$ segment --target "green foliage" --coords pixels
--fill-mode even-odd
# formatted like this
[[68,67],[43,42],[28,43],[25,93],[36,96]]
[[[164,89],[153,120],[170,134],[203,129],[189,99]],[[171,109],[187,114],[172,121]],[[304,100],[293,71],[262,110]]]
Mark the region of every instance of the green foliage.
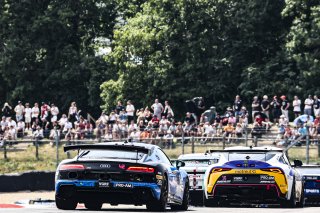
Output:
[[101,57],[97,56],[94,47],[97,38],[101,37],[111,39],[115,22],[116,14],[114,1],[101,0],[97,1],[89,0],[69,1],[52,1],[46,0],[42,1],[30,0],[19,1],[7,0],[1,4],[1,27],[0,38],[2,47],[0,54],[0,73],[2,81],[0,92],[1,99],[11,102],[22,99],[30,102],[41,101],[53,101],[63,109],[68,107],[71,101],[77,101],[79,106],[90,107],[98,107],[100,102],[99,93],[99,85],[109,78],[108,63]]

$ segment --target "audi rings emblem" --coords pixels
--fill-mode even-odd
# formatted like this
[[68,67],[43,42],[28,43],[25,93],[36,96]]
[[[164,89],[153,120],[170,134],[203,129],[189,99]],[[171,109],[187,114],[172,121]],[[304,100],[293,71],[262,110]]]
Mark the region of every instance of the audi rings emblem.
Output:
[[111,168],[111,165],[109,164],[100,164],[100,168]]

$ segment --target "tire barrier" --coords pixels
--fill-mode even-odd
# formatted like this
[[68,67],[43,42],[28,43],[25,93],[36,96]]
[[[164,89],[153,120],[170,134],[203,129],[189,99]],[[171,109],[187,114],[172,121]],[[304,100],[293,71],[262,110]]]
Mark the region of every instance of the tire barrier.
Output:
[[12,174],[0,175],[0,192],[7,192],[28,191],[37,191],[41,190],[50,191],[54,190],[54,184],[55,172],[41,171],[30,171],[32,172],[27,172],[19,174]]

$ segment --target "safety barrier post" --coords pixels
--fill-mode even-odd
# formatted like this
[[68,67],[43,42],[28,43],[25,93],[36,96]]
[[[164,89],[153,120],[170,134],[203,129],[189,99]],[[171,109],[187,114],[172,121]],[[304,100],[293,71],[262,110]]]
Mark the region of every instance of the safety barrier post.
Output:
[[184,145],[185,141],[184,136],[184,132],[182,132],[182,139],[181,137],[182,142],[181,140],[182,146],[182,154],[184,154]]
[[320,142],[318,140],[318,156],[320,159]]
[[191,139],[192,149],[192,153],[195,153],[195,146],[194,141],[194,137],[193,135]]
[[7,144],[5,140],[3,142],[4,155],[4,159],[7,160]]
[[306,126],[307,131],[306,140],[306,164],[309,164],[309,150],[310,146],[309,148],[310,141],[309,132],[309,128],[310,127]]
[[245,145],[247,148],[248,144],[248,129],[246,126],[245,131]]
[[258,143],[258,137],[256,136],[254,136],[253,141],[254,146],[257,147]]
[[56,138],[55,136],[56,150],[56,167],[58,167],[59,163],[59,137],[57,128],[55,126],[54,131],[55,129],[55,134]]
[[226,142],[226,139],[225,134],[222,139],[223,145],[223,151],[225,148],[226,143],[225,145]]
[[39,142],[37,136],[36,138],[35,145],[36,151],[35,156],[36,154],[36,159],[39,160]]

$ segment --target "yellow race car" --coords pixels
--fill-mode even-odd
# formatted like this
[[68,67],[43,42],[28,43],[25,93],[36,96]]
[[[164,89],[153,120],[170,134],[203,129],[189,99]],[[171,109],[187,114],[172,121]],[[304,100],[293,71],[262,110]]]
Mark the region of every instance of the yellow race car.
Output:
[[[289,162],[288,158],[285,153],[280,149],[272,147],[236,147],[226,149],[223,151],[219,150],[220,156],[218,163],[208,168],[205,174],[204,180],[205,188],[206,205],[210,206],[223,205],[228,205],[239,202],[248,204],[257,203],[277,203],[284,207],[293,207],[298,206],[302,207],[304,204],[301,175]],[[300,164],[300,161],[295,161],[295,163]]]

